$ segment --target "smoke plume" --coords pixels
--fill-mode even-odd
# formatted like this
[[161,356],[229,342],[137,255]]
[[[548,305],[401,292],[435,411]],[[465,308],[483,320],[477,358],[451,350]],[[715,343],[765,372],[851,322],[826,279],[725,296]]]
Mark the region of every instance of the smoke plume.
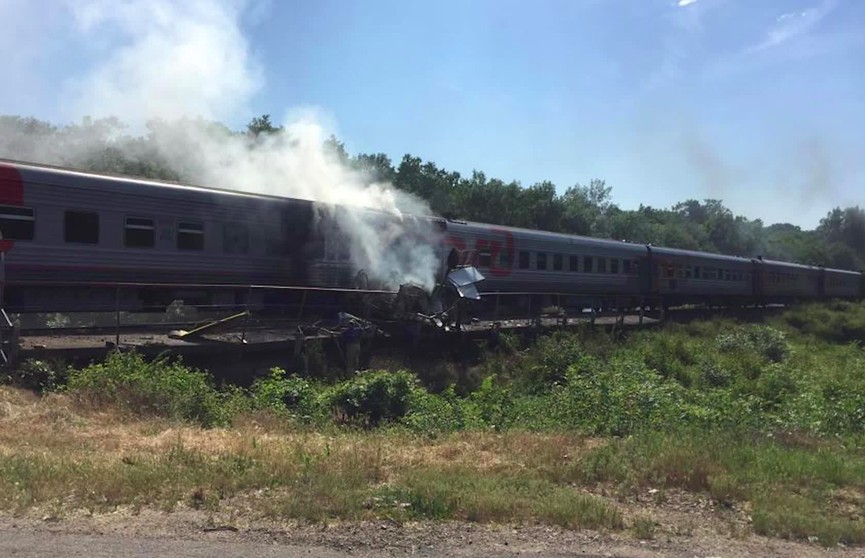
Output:
[[[348,241],[351,263],[375,281],[393,287],[408,281],[431,289],[440,260],[433,228],[411,215],[432,215],[426,204],[386,184],[373,183],[325,147],[327,131],[309,111],[287,123],[279,132],[254,136],[232,133],[212,121],[232,121],[250,115],[251,99],[264,87],[261,70],[253,56],[243,31],[244,17],[260,5],[242,0],[70,0],[67,5],[79,35],[101,53],[91,71],[67,83],[67,92],[73,100],[69,117],[118,117],[138,132],[147,131],[148,144],[181,176],[197,184],[322,202],[321,221],[336,223],[340,236]],[[369,210],[388,214],[386,223],[370,218]],[[42,152],[42,162],[51,162],[58,154]],[[30,157],[41,155],[36,147]]]

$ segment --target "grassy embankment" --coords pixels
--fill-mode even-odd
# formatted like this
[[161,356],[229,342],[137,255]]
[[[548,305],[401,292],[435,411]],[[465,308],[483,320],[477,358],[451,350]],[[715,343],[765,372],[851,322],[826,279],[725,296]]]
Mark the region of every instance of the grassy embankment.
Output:
[[14,513],[71,514],[81,510],[98,513],[122,507],[173,509],[184,505],[245,518],[265,517],[318,520],[369,518],[455,518],[476,521],[535,521],[573,528],[628,529],[640,538],[688,531],[687,513],[673,513],[686,502],[709,501],[708,514],[722,530],[818,541],[822,544],[865,544],[865,349],[865,305],[842,303],[794,309],[768,324],[750,325],[718,320],[634,333],[622,341],[589,331],[549,336],[524,349],[511,337],[474,372],[485,379],[469,393],[430,393],[408,372],[371,372],[329,385],[275,371],[248,390],[215,388],[208,374],[165,362],[147,363],[135,355],[118,355],[82,370],[59,371],[41,363],[29,363],[10,381],[43,387],[41,396],[13,386],[0,389],[0,507]]

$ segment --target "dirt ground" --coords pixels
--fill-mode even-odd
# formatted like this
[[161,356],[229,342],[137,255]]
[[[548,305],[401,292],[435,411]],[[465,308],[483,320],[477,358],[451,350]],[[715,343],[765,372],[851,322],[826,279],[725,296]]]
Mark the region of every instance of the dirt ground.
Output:
[[816,544],[768,539],[743,532],[731,535],[728,525],[720,526],[696,518],[681,535],[659,529],[652,540],[639,540],[631,533],[602,533],[590,531],[569,531],[553,527],[530,525],[484,525],[462,522],[414,522],[401,524],[389,521],[304,524],[261,521],[247,522],[235,514],[231,517],[195,510],[130,512],[122,510],[111,514],[56,519],[49,516],[22,518],[0,516],[0,555],[21,557],[68,556],[268,556],[370,557],[375,556],[579,556],[647,558],[664,557],[693,558],[762,556],[772,557],[865,556],[865,549],[840,547],[825,549]]

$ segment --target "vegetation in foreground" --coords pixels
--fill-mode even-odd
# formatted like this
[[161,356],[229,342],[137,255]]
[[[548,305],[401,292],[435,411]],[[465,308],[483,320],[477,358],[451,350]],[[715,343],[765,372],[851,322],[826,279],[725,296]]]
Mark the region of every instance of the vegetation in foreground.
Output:
[[264,517],[324,520],[335,518],[457,518],[475,521],[536,521],[574,528],[627,529],[640,538],[682,532],[681,526],[651,518],[652,505],[635,514],[630,503],[652,493],[654,505],[662,507],[667,499],[706,499],[720,525],[742,525],[758,534],[815,541],[825,545],[865,543],[865,435],[865,304],[836,303],[798,307],[765,324],[743,324],[721,319],[637,332],[622,340],[592,330],[553,334],[522,348],[519,339],[507,337],[473,372],[479,381],[433,393],[415,375],[404,371],[372,371],[329,384],[275,369],[248,389],[216,387],[210,375],[164,359],[148,363],[136,354],[113,354],[107,361],[79,370],[59,370],[44,363],[28,363],[10,382],[43,388],[43,396],[5,387],[0,402],[0,506],[17,513],[48,509],[54,515],[82,509],[98,512],[121,506],[171,509],[183,505],[216,511],[243,509]]

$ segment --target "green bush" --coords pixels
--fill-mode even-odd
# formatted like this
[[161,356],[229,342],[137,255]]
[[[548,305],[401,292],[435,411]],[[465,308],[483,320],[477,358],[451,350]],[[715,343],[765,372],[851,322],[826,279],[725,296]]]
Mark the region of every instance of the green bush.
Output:
[[683,389],[677,382],[664,379],[639,360],[625,354],[605,363],[596,362],[588,367],[585,362],[569,369],[566,388],[556,394],[567,400],[550,407],[562,409],[568,418],[562,417],[568,427],[580,427],[595,434],[626,435],[642,428],[651,428],[671,423],[679,406]]
[[401,371],[395,372],[381,371],[377,372],[366,372],[331,387],[326,399],[335,412],[339,421],[370,426],[376,426],[382,423],[399,420],[407,414],[413,389],[417,389],[417,379],[413,374]]
[[482,427],[484,424],[477,406],[468,399],[457,396],[452,385],[440,394],[434,394],[422,389],[414,389],[410,391],[409,410],[400,423],[416,432],[429,435]]
[[784,332],[769,326],[761,325],[738,326],[731,331],[727,331],[717,336],[716,343],[719,350],[725,352],[754,353],[772,362],[781,362],[788,356],[789,349]]
[[278,367],[273,367],[268,376],[255,381],[250,391],[253,405],[257,409],[281,412],[290,412],[305,420],[309,420],[322,414],[321,395],[322,388],[310,380],[294,375],[286,376],[286,372]]
[[80,400],[96,405],[109,405],[124,411],[193,421],[206,427],[226,423],[229,417],[223,405],[224,396],[215,389],[209,374],[184,366],[179,359],[171,362],[163,358],[148,362],[142,355],[134,352],[127,353],[115,351],[109,355],[104,363],[92,364],[84,369],[71,371],[68,382],[68,392]]
[[55,390],[66,382],[69,371],[68,367],[59,361],[49,361],[33,359],[27,359],[4,375],[3,382],[18,387],[42,393]]
[[783,323],[803,333],[834,343],[865,342],[865,305],[861,302],[834,301],[827,304],[808,304],[796,307],[786,312],[781,319]]

